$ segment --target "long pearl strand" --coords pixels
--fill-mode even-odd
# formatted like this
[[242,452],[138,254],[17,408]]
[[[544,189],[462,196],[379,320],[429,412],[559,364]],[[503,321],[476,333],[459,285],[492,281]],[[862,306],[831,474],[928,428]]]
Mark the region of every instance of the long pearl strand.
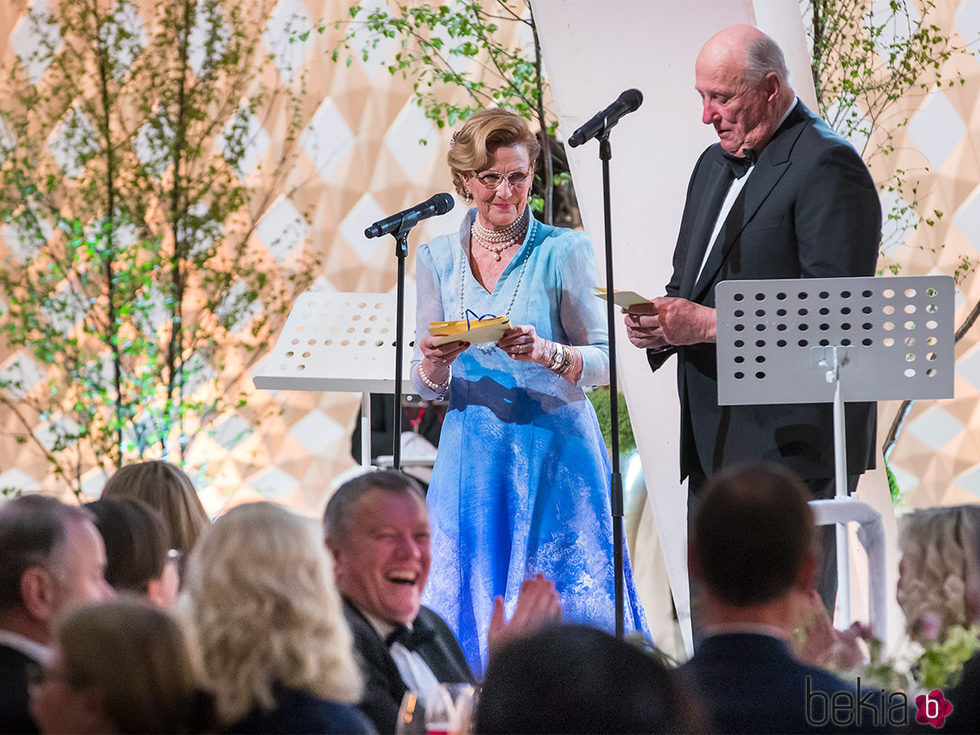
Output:
[[471,229],[471,237],[477,244],[493,253],[495,261],[499,262],[503,251],[523,241],[526,232],[529,215],[528,209],[526,206],[521,216],[508,226],[499,230],[492,230],[483,226],[479,221],[479,216],[475,217]]

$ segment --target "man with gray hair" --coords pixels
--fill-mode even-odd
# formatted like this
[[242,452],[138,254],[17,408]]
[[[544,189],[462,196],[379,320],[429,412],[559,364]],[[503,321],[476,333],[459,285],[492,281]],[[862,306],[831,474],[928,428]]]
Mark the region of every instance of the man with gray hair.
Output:
[[[695,86],[702,100],[702,123],[713,126],[720,141],[704,150],[692,174],[673,258],[673,272],[664,297],[630,309],[626,315],[627,334],[635,346],[646,349],[652,370],[659,369],[672,353],[677,355],[679,396],[681,407],[680,456],[681,480],[688,479],[689,521],[693,517],[700,489],[710,474],[737,461],[766,460],[782,464],[803,478],[814,499],[834,496],[833,412],[831,404],[718,406],[717,391],[715,286],[723,280],[874,276],[881,226],[881,211],[874,182],[856,150],[803,105],[790,85],[782,52],[772,39],[754,26],[738,25],[722,29],[705,43],[695,62]],[[874,403],[851,403],[845,407],[849,490],[854,491],[861,473],[875,466],[876,411]],[[823,535],[822,575],[817,589],[832,612],[837,587],[833,529]]]
[[0,508],[0,693],[0,733],[38,732],[29,714],[28,671],[31,665],[45,663],[50,654],[48,647],[55,618],[79,604],[110,599],[114,594],[104,577],[106,558],[103,542],[87,511],[78,507],[66,505],[53,498],[39,495],[29,495],[12,500]]
[[[324,515],[324,540],[333,557],[336,583],[344,601],[344,613],[351,630],[365,684],[360,708],[381,733],[394,732],[400,701],[408,689],[418,691],[422,700],[437,682],[472,682],[474,678],[454,634],[440,616],[420,603],[428,577],[431,559],[428,510],[419,483],[401,472],[389,470],[365,473],[342,484],[329,500]],[[541,576],[524,582],[511,620],[505,620],[503,598],[496,598],[489,634],[490,647],[560,617],[561,609],[553,584]]]

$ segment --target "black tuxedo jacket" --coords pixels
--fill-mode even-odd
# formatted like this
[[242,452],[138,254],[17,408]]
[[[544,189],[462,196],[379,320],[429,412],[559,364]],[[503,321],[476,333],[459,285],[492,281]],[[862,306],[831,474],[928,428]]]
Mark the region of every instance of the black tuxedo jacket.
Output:
[[[359,707],[374,724],[379,733],[393,733],[401,700],[407,689],[384,641],[367,619],[349,600],[344,599],[344,614],[353,635],[354,643],[365,684],[364,695]],[[413,629],[428,631],[431,635],[415,649],[440,682],[475,682],[460,646],[446,623],[432,610],[422,607],[413,623]]]
[[[891,730],[884,721],[884,716],[876,723],[867,706],[852,715],[842,713],[836,726],[830,721],[819,724],[832,713],[825,708],[834,692],[856,693],[856,686],[821,669],[800,663],[793,655],[785,642],[767,635],[740,633],[709,636],[702,641],[693,658],[679,669],[680,676],[694,687],[696,700],[709,715],[709,732],[737,733],[886,732]],[[882,702],[878,689],[872,689],[866,700],[877,710]]]
[[27,673],[27,666],[34,660],[19,651],[4,645],[0,645],[0,733],[37,733],[38,730],[28,711],[29,697]]
[[[759,156],[756,166],[735,202],[700,276],[698,272],[718,209],[705,205],[726,165],[719,144],[712,145],[701,155],[692,175],[673,259],[673,273],[665,293],[714,308],[714,286],[722,280],[863,276],[874,275],[881,228],[881,210],[874,183],[858,153],[799,101]],[[681,407],[681,480],[688,476],[696,458],[705,474],[736,461],[765,459],[785,464],[805,479],[834,477],[832,404],[718,406],[716,345],[704,343],[647,353],[654,371],[675,351],[678,358],[678,388]],[[857,474],[875,466],[876,411],[874,403],[852,403],[845,406],[848,474]]]

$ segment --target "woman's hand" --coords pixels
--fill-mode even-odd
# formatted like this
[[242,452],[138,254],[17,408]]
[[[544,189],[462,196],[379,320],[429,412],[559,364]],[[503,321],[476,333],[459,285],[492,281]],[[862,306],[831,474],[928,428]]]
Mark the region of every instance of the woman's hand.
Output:
[[444,384],[448,380],[451,364],[471,345],[464,341],[455,341],[440,345],[435,344],[439,337],[429,336],[422,339],[420,346],[423,357],[423,368],[429,380],[439,384]]
[[514,359],[523,362],[533,362],[545,366],[549,366],[554,358],[555,346],[551,341],[541,338],[537,335],[534,327],[530,325],[518,325],[505,332],[496,345]]

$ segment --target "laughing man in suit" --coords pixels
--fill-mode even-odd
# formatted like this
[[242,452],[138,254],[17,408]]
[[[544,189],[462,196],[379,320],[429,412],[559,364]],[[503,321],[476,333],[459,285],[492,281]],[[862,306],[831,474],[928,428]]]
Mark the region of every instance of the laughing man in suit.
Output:
[[[421,595],[428,578],[431,557],[428,511],[419,483],[399,471],[377,471],[358,476],[338,487],[328,503],[324,515],[325,542],[334,557],[336,582],[344,602],[344,614],[351,629],[365,682],[365,693],[359,708],[370,718],[380,733],[393,733],[402,696],[410,689],[418,691],[422,700],[436,682],[475,682],[457,639],[444,621],[433,611],[421,605]],[[505,620],[503,598],[496,598],[490,628],[489,643],[492,650],[509,638],[560,617],[560,607],[554,586],[541,576],[525,581],[511,620]]]
[[[734,462],[762,459],[782,464],[803,478],[815,499],[834,496],[833,416],[831,404],[719,406],[717,399],[715,285],[722,280],[873,276],[880,237],[881,212],[875,186],[857,151],[803,105],[791,88],[783,53],[771,38],[753,26],[739,25],[723,29],[704,44],[695,64],[695,85],[703,104],[702,122],[715,128],[719,141],[701,154],[690,180],[666,296],[630,310],[626,316],[627,333],[634,345],[647,349],[650,366],[656,371],[675,352],[678,360],[678,388],[681,407],[681,480],[688,479],[690,518],[694,514],[700,489],[711,472]],[[851,403],[846,408],[848,483],[853,492],[861,473],[875,466],[874,445],[876,418],[874,403]],[[837,587],[832,527],[824,539],[821,580],[818,587],[826,605],[832,610]]]

